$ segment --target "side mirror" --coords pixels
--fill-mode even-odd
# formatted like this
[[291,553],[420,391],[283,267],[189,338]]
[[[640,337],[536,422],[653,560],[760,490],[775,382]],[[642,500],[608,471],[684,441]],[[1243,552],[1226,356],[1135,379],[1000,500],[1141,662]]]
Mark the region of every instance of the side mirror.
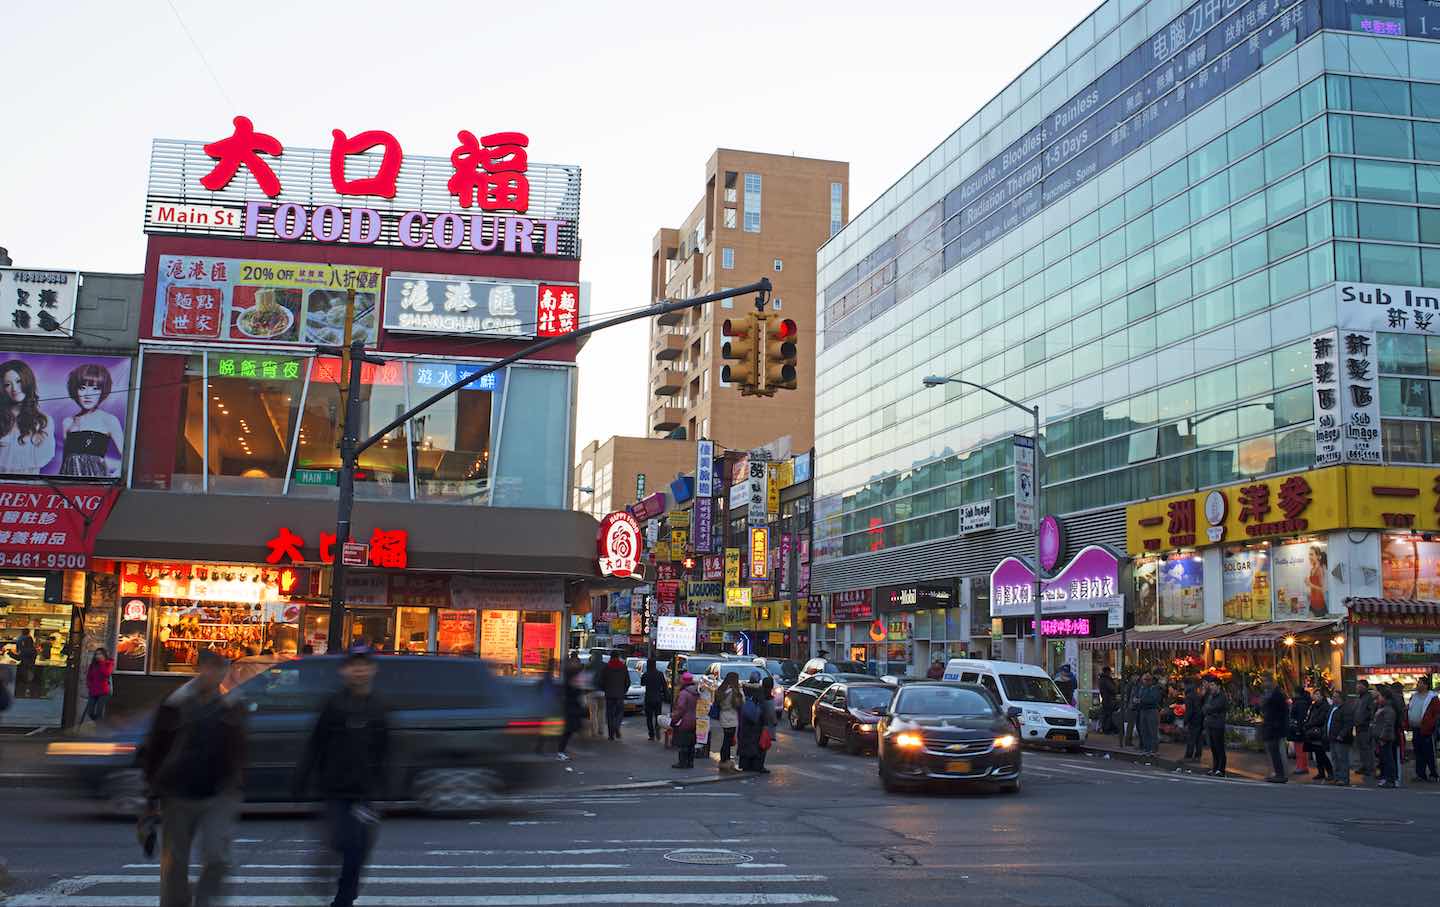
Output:
[[1014,720],[1019,720],[1023,714],[1023,710],[1017,706],[1012,706],[1007,709],[1006,714],[1007,718]]

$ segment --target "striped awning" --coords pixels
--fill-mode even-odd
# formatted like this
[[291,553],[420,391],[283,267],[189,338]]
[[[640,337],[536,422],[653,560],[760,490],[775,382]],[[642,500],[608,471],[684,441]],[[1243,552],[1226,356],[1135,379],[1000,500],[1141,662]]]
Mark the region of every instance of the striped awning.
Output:
[[1177,650],[1200,650],[1208,639],[1233,629],[1233,624],[1194,625],[1150,628],[1113,633],[1102,637],[1079,640],[1080,648],[1094,650],[1118,649],[1131,646],[1142,649]]
[[1350,611],[1367,614],[1390,615],[1433,615],[1440,614],[1440,602],[1435,602],[1405,599],[1356,597],[1346,599],[1346,605]]
[[1329,633],[1334,631],[1337,622],[1329,620],[1296,620],[1256,624],[1243,629],[1235,629],[1228,633],[1217,636],[1214,641],[1217,647],[1223,649],[1263,649],[1272,648],[1288,637],[1322,632]]

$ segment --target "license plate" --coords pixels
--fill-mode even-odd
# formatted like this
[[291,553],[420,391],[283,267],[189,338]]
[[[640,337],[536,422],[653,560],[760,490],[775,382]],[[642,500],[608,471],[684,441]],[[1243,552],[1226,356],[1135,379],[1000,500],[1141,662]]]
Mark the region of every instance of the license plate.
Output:
[[963,774],[971,772],[971,762],[968,760],[953,760],[946,763],[946,769],[947,773]]

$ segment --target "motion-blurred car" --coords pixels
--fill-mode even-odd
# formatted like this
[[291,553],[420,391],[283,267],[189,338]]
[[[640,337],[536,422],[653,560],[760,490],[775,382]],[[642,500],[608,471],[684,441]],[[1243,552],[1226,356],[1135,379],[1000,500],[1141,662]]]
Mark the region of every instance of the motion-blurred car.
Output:
[[896,687],[887,684],[872,682],[836,682],[829,687],[814,704],[813,711],[814,732],[817,745],[823,747],[832,739],[840,740],[851,755],[875,750],[877,746],[877,726],[896,693]]
[[[500,792],[533,784],[547,761],[536,755],[538,736],[559,734],[562,728],[555,701],[544,696],[535,682],[498,677],[478,660],[440,656],[381,656],[375,684],[390,711],[391,751],[388,794],[395,801],[414,801],[431,813],[478,809]],[[248,747],[245,770],[245,799],[254,803],[291,801],[295,767],[300,760],[319,710],[340,685],[338,656],[315,656],[273,664],[224,694],[243,702],[248,714]],[[152,716],[101,735],[51,743],[47,759],[90,795],[104,800],[111,812],[133,815],[143,804],[144,792],[139,757]]]
[[1012,725],[983,687],[974,684],[927,681],[902,686],[878,726],[878,770],[882,784],[887,792],[932,781],[998,786],[1001,791],[1016,792],[1020,789],[1021,749]]
[[868,675],[858,673],[828,672],[813,673],[804,677],[787,689],[785,697],[782,702],[783,709],[792,729],[802,730],[813,721],[813,705],[831,685],[837,682],[870,682],[876,679]]

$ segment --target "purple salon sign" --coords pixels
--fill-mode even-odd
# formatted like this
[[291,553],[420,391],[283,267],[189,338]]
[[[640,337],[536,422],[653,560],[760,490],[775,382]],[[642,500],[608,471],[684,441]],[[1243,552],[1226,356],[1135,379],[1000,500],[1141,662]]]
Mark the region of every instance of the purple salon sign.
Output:
[[1042,571],[1047,574],[1053,573],[1059,561],[1063,547],[1061,528],[1058,518],[1053,515],[1046,515],[1042,520],[1039,527],[1039,555]]
[[[1045,581],[1042,593],[1042,611],[1047,614],[1107,611],[1124,604],[1119,581],[1121,560],[1116,554],[1101,546],[1086,546],[1057,575]],[[1000,617],[1033,615],[1034,571],[1027,562],[1012,556],[1001,561],[991,573],[991,615]]]

